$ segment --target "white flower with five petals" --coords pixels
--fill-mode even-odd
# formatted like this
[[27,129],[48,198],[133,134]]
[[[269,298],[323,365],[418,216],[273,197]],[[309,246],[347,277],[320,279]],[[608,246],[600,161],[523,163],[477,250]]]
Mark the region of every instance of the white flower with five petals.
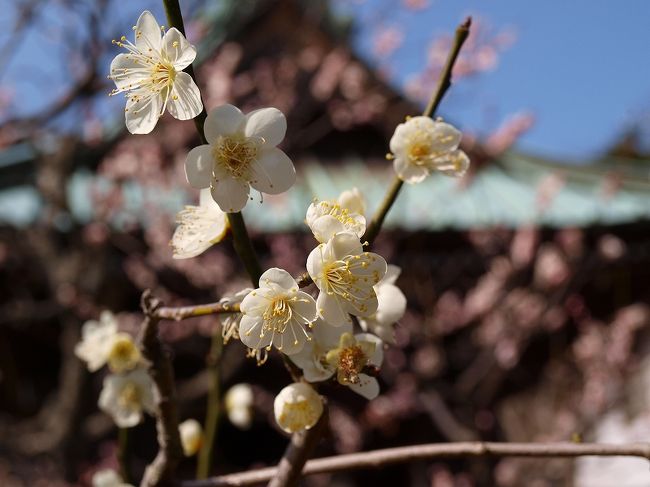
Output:
[[314,201],[308,208],[306,215],[306,223],[312,231],[316,239],[321,243],[325,243],[337,233],[346,232],[354,233],[358,239],[362,237],[366,229],[366,220],[363,214],[365,210],[365,202],[362,196],[355,187],[353,190],[343,192],[337,200],[332,200]]
[[111,374],[105,377],[102,390],[98,402],[99,408],[111,416],[118,427],[126,428],[137,425],[142,419],[144,411],[153,414],[156,410],[155,394],[153,382],[145,370],[140,367],[122,375]]
[[141,355],[131,336],[126,333],[118,331],[118,323],[114,315],[109,311],[102,311],[99,321],[89,320],[82,326],[82,340],[75,347],[76,356],[87,363],[88,371],[95,372],[107,363],[112,372],[120,373],[135,368],[141,360]]
[[315,382],[326,380],[335,375],[339,383],[348,387],[355,392],[370,400],[375,398],[379,392],[379,385],[376,379],[363,372],[364,368],[368,366],[379,367],[383,361],[383,342],[374,335],[367,333],[352,335],[352,324],[346,324],[341,327],[334,327],[326,323],[318,321],[314,326],[311,340],[302,351],[290,358],[303,372],[306,381]]
[[239,336],[242,343],[254,350],[267,349],[272,345],[285,354],[290,355],[300,351],[308,339],[306,330],[316,318],[316,304],[313,298],[308,294],[299,290],[297,283],[289,273],[279,268],[271,268],[262,274],[259,281],[260,287],[249,293],[242,301],[240,307],[243,316],[240,323]]
[[399,178],[408,183],[412,184],[421,182],[433,171],[439,171],[446,175],[459,177],[464,175],[469,165],[469,159],[463,151],[458,149],[462,135],[460,131],[449,124],[423,116],[408,118],[406,122],[398,125],[390,141],[390,149],[392,153],[394,168]]
[[202,189],[200,193],[200,201],[199,206],[187,206],[177,214],[177,221],[179,225],[174,232],[171,242],[174,259],[183,259],[195,257],[223,239],[227,232],[229,225],[227,216],[212,199],[209,189]]
[[386,261],[376,253],[364,252],[356,234],[344,232],[334,235],[327,243],[321,244],[309,254],[306,267],[310,276],[320,291],[317,300],[318,315],[332,325],[340,325],[350,321],[349,313],[356,316],[369,316],[376,312],[378,304],[374,286],[384,277],[387,267]]
[[407,303],[406,298],[403,293],[394,283],[400,275],[401,269],[397,266],[389,264],[386,274],[382,280],[374,287],[378,298],[378,307],[376,312],[372,315],[368,317],[360,317],[359,322],[364,331],[369,331],[380,337],[384,341],[390,343],[395,343],[393,325],[399,321],[405,314]]
[[127,129],[134,134],[146,134],[151,132],[164,112],[168,110],[172,116],[180,120],[186,120],[196,117],[203,109],[199,89],[189,74],[181,71],[193,62],[196,56],[196,50],[175,27],[164,33],[154,17],[149,11],[144,11],[140,16],[134,29],[135,35],[135,42],[128,41],[124,36],[114,43],[128,51],[117,55],[111,63],[109,77],[117,84],[111,95],[124,92],[127,98],[125,116]]
[[249,198],[250,188],[269,194],[277,194],[287,191],[294,183],[296,178],[295,169],[292,162],[284,152],[276,147],[284,138],[287,126],[285,116],[277,108],[263,108],[245,115],[237,108],[231,105],[223,105],[211,111],[206,118],[204,129],[207,144],[196,147],[189,152],[185,165],[187,180],[192,187],[199,189],[210,188],[212,196],[223,211],[230,212],[237,212],[243,209]]

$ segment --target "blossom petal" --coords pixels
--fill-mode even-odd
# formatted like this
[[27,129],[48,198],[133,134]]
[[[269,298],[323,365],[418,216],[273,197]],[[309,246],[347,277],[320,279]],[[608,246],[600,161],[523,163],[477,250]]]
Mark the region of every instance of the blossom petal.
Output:
[[310,323],[314,322],[317,317],[316,302],[312,296],[299,290],[296,294],[297,300],[292,303],[293,312],[299,317],[301,322]]
[[179,30],[172,26],[163,36],[162,41],[162,52],[166,59],[170,61],[175,69],[178,71],[182,70],[193,62],[196,57],[197,52],[195,47],[189,43],[183,34]]
[[268,287],[270,283],[276,284],[285,291],[294,290],[298,291],[298,286],[295,280],[286,270],[278,268],[270,268],[261,275],[259,281],[260,287]]
[[329,295],[325,292],[321,291],[318,296],[317,301],[317,307],[319,315],[326,321],[333,326],[338,326],[351,321],[347,311],[337,297],[333,295]]
[[457,129],[451,125],[444,122],[437,121],[434,123],[433,134],[433,139],[432,148],[434,152],[446,152],[456,150],[460,142],[463,134]]
[[433,168],[448,176],[457,177],[462,177],[466,172],[470,164],[470,160],[464,151],[460,150],[454,150],[437,157],[433,162]]
[[137,61],[131,53],[119,53],[112,61],[110,67],[110,75],[118,90],[127,90],[138,86],[140,82],[148,77],[148,73],[142,70],[142,66]]
[[223,211],[231,213],[242,211],[248,201],[250,188],[248,183],[239,179],[231,178],[225,178],[223,179],[216,179],[211,189],[212,196]]
[[403,317],[406,310],[407,302],[406,298],[401,290],[397,286],[390,284],[377,286],[376,292],[379,304],[377,310],[375,318],[377,322],[383,325],[391,325],[395,323]]
[[345,226],[336,218],[330,215],[324,215],[314,220],[310,227],[317,241],[322,242],[320,243],[326,242],[332,238],[336,234],[346,230]]
[[151,12],[145,10],[140,16],[136,24],[135,35],[135,45],[143,53],[148,54],[152,51],[159,52],[161,51],[161,40],[162,34],[160,26]]
[[264,139],[265,145],[275,147],[283,140],[286,133],[287,125],[286,119],[283,113],[276,108],[271,107],[259,109],[249,113],[246,117],[246,122],[244,132],[247,137],[260,137]]
[[253,290],[244,297],[240,304],[240,309],[243,314],[256,317],[261,316],[268,306],[269,302],[268,297],[261,293],[257,290]]
[[405,157],[397,156],[393,162],[394,169],[400,179],[410,184],[416,184],[421,182],[429,175],[429,170],[423,166],[418,166],[410,163]]
[[372,334],[368,333],[362,333],[360,334],[356,334],[355,338],[357,342],[366,342],[374,344],[374,350],[368,359],[369,364],[376,366],[380,366],[383,361],[383,344],[382,340],[378,337]]
[[371,400],[377,397],[380,391],[379,385],[377,379],[366,374],[359,374],[360,383],[354,384],[349,384],[348,387],[358,394],[364,397],[369,400]]
[[357,255],[362,253],[363,249],[358,237],[354,233],[344,232],[336,235],[326,244],[331,247],[332,253],[336,259],[341,259],[349,255]]
[[183,72],[179,72],[176,76],[172,89],[171,95],[168,101],[167,109],[172,116],[179,120],[187,120],[196,117],[203,109],[200,92],[194,81],[188,73]]
[[321,285],[319,277],[321,273],[323,265],[323,254],[326,248],[326,244],[321,244],[313,249],[308,256],[306,263],[306,268],[310,276],[314,281],[319,288],[319,290]]
[[265,348],[270,345],[274,334],[268,332],[261,336],[263,328],[263,321],[261,317],[253,317],[244,315],[241,320],[239,328],[239,332],[240,340],[248,347],[254,349],[260,349]]
[[388,264],[386,273],[380,284],[394,284],[397,279],[401,273],[401,269],[398,265]]
[[407,140],[405,136],[408,132],[408,129],[406,128],[406,124],[402,123],[397,126],[389,144],[390,149],[393,154],[398,154],[404,152],[406,146]]
[[236,107],[230,104],[226,104],[215,108],[208,113],[204,126],[204,131],[206,139],[211,144],[215,143],[219,136],[234,134],[240,130],[246,119],[242,112]]
[[214,159],[211,146],[207,144],[195,147],[188,153],[185,164],[185,171],[188,182],[193,188],[201,189],[210,187],[212,176],[212,170],[214,163]]
[[318,319],[314,324],[312,331],[313,339],[325,350],[330,350],[338,347],[342,333],[351,333],[353,329],[352,323],[350,322],[344,323],[338,326],[332,325],[322,319]]
[[284,333],[277,333],[273,334],[273,346],[286,355],[290,356],[300,352],[306,344],[306,337],[303,330],[295,328],[302,328],[302,326],[294,321],[291,321]]
[[161,115],[162,103],[162,98],[157,94],[150,94],[147,96],[141,96],[136,92],[127,96],[125,115],[126,126],[130,133],[135,134],[148,134],[154,129]]
[[317,361],[318,359],[314,354],[314,347],[313,342],[307,342],[302,350],[288,357],[303,371],[304,378],[309,382],[317,382],[327,380],[334,374],[334,370],[329,370],[321,367]]
[[276,148],[272,148],[271,150],[265,151],[260,155],[262,156],[251,164],[252,175],[250,185],[257,190],[269,194],[279,194],[285,192],[295,183],[296,177],[296,172],[293,163],[284,152]]

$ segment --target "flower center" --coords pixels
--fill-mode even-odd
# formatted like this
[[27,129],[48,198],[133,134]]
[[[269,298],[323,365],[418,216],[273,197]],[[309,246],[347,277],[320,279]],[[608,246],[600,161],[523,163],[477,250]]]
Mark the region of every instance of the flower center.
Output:
[[213,155],[215,164],[228,171],[233,177],[248,180],[250,179],[250,164],[257,158],[259,145],[255,139],[250,138],[239,135],[232,135],[228,136],[220,136],[217,141],[213,149]]
[[158,87],[160,89],[167,87],[173,84],[177,73],[175,69],[171,63],[163,61],[159,61],[154,65],[151,71],[151,84],[154,89]]
[[326,286],[326,292],[331,295],[335,294],[354,305],[359,312],[364,313],[369,310],[365,302],[371,298],[374,293],[372,286],[378,282],[380,277],[376,272],[371,276],[365,274],[364,270],[369,267],[369,261],[373,258],[369,253],[364,253],[359,255],[351,255],[347,256],[342,260],[333,261],[325,264],[323,270]]
[[274,299],[270,305],[267,308],[263,314],[264,324],[264,329],[282,334],[286,329],[287,325],[293,316],[293,310],[285,297],[280,297]]
[[339,204],[327,201],[320,202],[320,205],[324,215],[328,215],[332,216],[345,225],[355,225],[357,222],[351,217],[350,212],[347,208],[342,208]]
[[142,395],[140,388],[133,382],[129,382],[124,386],[120,392],[118,402],[120,407],[128,409],[135,409],[139,408],[141,403]]
[[359,382],[359,377],[358,375],[367,364],[368,362],[368,358],[361,347],[358,345],[354,345],[349,347],[344,348],[339,351],[338,374],[339,381],[343,382],[347,382],[355,384]]
[[431,147],[429,143],[425,142],[415,142],[409,147],[408,151],[408,155],[410,160],[413,164],[421,166],[427,164],[431,158]]
[[139,351],[133,342],[130,336],[123,334],[118,334],[113,343],[108,355],[108,361],[111,369],[116,372],[120,372],[134,367],[140,359],[140,355]]

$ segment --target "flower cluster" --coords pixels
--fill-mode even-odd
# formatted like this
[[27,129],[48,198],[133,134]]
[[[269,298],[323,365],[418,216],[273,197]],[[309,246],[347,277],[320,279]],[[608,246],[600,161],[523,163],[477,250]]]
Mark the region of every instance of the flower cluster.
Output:
[[[370,400],[379,394],[379,384],[375,376],[383,360],[384,342],[394,343],[393,327],[405,313],[406,299],[395,283],[401,271],[379,255],[364,249],[363,237],[366,232],[366,205],[362,192],[354,188],[331,200],[314,200],[306,212],[306,222],[318,243],[306,259],[305,267],[314,287],[303,290],[287,271],[273,267],[262,274],[256,289],[244,289],[223,299],[222,332],[224,343],[237,339],[248,348],[248,354],[262,364],[273,348],[285,355],[304,372],[301,380],[284,388],[275,399],[274,410],[279,428],[290,433],[313,427],[323,413],[323,401],[312,384],[331,379]],[[293,161],[278,147],[288,130],[284,114],[276,108],[262,108],[246,114],[227,103],[209,111],[202,126],[205,143],[190,150],[184,163],[188,185],[201,191],[199,206],[187,206],[177,215],[178,225],[171,242],[174,259],[197,257],[226,236],[233,213],[240,212],[252,198],[250,189],[272,195],[286,192],[297,180]],[[200,92],[192,77],[184,71],[196,58],[196,50],[176,28],[162,29],[147,10],[137,20],[134,43],[123,37],[114,43],[128,51],[113,59],[109,77],[117,84],[113,94],[124,92],[128,98],[125,113],[127,129],[134,134],[150,133],[166,110],[179,120],[194,118],[203,110]],[[141,420],[143,411],[153,412],[156,403],[151,379],[143,368],[139,350],[128,335],[118,332],[114,316],[104,313],[99,322],[87,322],[77,352],[93,372],[107,363],[113,374],[106,377],[99,406],[113,416],[119,427],[133,426]],[[398,126],[389,144],[397,176],[408,183],[420,182],[433,171],[456,176],[464,174],[470,162],[460,147],[461,132],[446,123],[426,117],[413,117]],[[242,428],[249,428],[252,420],[253,393],[249,385],[241,384],[232,388],[224,400],[230,421]],[[179,426],[184,451],[188,456],[199,450],[203,437],[199,423],[190,419]]]
[[107,364],[111,372],[105,377],[98,404],[101,409],[111,416],[119,427],[131,427],[142,421],[143,411],[154,413],[156,406],[153,384],[144,367],[140,351],[129,334],[118,331],[118,323],[114,315],[108,311],[101,312],[99,321],[89,320],[82,326],[82,339],[75,348],[75,355],[87,363],[88,371],[94,372]]

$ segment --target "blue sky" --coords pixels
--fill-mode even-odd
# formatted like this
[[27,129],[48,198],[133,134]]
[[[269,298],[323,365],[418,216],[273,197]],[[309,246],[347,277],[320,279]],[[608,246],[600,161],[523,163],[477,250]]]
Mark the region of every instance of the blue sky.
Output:
[[[567,162],[586,160],[597,155],[616,139],[624,128],[636,120],[650,118],[650,31],[647,24],[650,17],[650,1],[560,0],[529,1],[513,0],[430,0],[427,10],[414,13],[402,8],[400,0],[339,0],[335,3],[355,19],[354,44],[358,52],[371,62],[375,61],[370,46],[378,24],[388,27],[398,25],[408,32],[403,45],[393,56],[394,84],[400,87],[410,75],[421,70],[430,40],[441,34],[449,34],[466,15],[475,15],[486,21],[496,31],[507,28],[516,30],[516,43],[501,54],[497,69],[456,84],[441,108],[442,114],[463,128],[487,134],[508,114],[524,110],[533,112],[537,120],[533,129],[520,140],[520,148]],[[44,100],[43,93],[63,92],[63,87],[56,82],[70,76],[47,62],[57,44],[77,41],[57,35],[57,26],[79,19],[62,17],[60,8],[49,2],[40,10],[40,27],[16,42],[17,53],[1,74],[0,83],[7,81],[17,84],[22,108],[28,112]],[[161,1],[145,0],[127,6],[119,5],[102,26],[107,32],[126,33],[141,9],[149,8],[162,17]],[[11,12],[0,24],[0,39],[2,45],[8,40],[6,28],[13,22]]]
[[431,0],[429,9],[415,13],[398,8],[398,1],[368,0],[363,2],[346,2],[359,25],[355,41],[357,48],[367,59],[373,59],[370,35],[379,16],[384,26],[400,25],[408,30],[403,47],[395,55],[396,74],[393,81],[400,86],[410,74],[419,70],[426,55],[427,39],[449,32],[467,15],[476,15],[487,21],[494,29],[513,28],[518,36],[515,44],[503,53],[495,70],[456,85],[442,108],[442,113],[460,125],[482,132],[489,132],[494,119],[519,110],[531,110],[538,119],[534,128],[520,140],[520,148],[571,162],[594,157],[614,141],[623,129],[635,120],[650,116],[650,0],[607,1],[603,0],[555,0],[533,1],[509,0]]

